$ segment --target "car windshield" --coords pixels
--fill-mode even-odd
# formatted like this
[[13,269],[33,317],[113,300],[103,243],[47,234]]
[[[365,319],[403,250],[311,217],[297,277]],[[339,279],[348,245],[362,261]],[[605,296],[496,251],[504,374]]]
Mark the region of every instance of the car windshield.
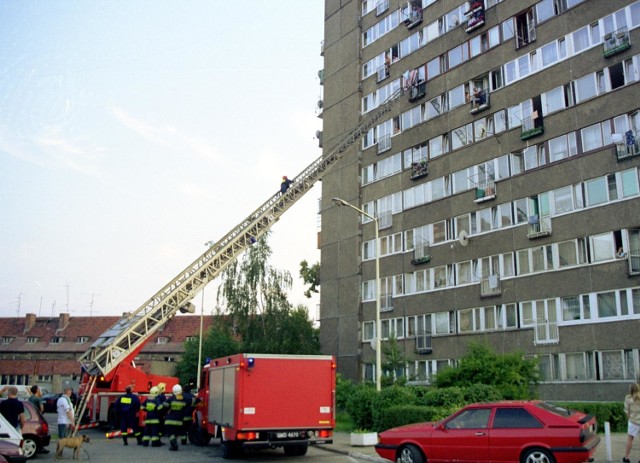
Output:
[[576,412],[566,408],[552,403],[546,402],[542,402],[537,404],[538,407],[560,416],[566,417],[570,416]]

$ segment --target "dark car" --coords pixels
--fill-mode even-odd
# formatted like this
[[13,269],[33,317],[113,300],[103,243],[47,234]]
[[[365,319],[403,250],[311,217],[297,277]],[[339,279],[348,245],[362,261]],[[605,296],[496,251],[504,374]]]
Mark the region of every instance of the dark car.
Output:
[[42,396],[42,402],[44,409],[44,413],[57,413],[57,401],[61,394],[47,393]]
[[580,463],[592,459],[600,439],[596,434],[597,423],[595,417],[576,411],[569,410],[543,401],[505,401],[493,403],[480,403],[467,406],[449,417],[437,422],[412,424],[387,430],[380,433],[376,451],[382,457],[395,462],[406,463],[445,462],[471,462],[570,463]]
[[33,458],[38,453],[43,452],[44,448],[49,445],[51,437],[49,433],[49,427],[48,423],[44,417],[30,401],[22,401],[25,409],[25,425],[22,430],[23,444],[23,448],[24,454],[27,459]]
[[0,456],[4,458],[7,463],[25,463],[27,460],[27,458],[20,446],[7,440],[0,439]]

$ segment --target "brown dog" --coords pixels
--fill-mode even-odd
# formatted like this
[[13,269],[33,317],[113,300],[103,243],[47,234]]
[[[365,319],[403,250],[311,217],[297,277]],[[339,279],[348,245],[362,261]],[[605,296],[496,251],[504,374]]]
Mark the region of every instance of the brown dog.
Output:
[[79,460],[80,456],[80,451],[84,442],[90,443],[90,438],[86,435],[80,435],[75,437],[69,437],[60,439],[57,444],[56,457],[57,458],[61,457],[65,447],[72,448],[74,449],[73,455],[73,459]]

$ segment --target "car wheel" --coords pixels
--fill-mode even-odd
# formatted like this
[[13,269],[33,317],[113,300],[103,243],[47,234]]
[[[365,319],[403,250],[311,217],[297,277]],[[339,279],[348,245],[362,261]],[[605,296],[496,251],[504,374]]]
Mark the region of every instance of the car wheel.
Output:
[[420,450],[416,447],[412,445],[408,445],[401,448],[399,455],[399,463],[424,463],[425,460]]
[[537,448],[528,450],[522,457],[522,463],[555,463],[555,460],[552,454],[546,449]]
[[23,448],[24,454],[27,459],[31,459],[32,458],[36,455],[37,451],[38,450],[37,445],[34,439],[30,437],[24,437],[23,440]]

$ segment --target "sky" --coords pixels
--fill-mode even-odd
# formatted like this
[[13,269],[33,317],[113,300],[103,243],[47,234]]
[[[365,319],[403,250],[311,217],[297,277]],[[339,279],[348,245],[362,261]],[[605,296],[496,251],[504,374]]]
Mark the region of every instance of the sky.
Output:
[[[323,127],[315,104],[323,96],[317,70],[322,70],[323,0],[256,0],[243,3],[209,0],[0,0],[0,287],[0,317],[22,317],[31,312],[43,317],[69,312],[71,316],[116,315],[135,310],[205,251],[205,242],[218,240],[277,191],[282,175],[295,176],[322,154],[314,134]],[[317,236],[319,184],[282,217],[271,230],[272,267],[290,271],[295,280],[289,301],[306,305],[315,320],[318,300],[303,297],[305,286],[298,275],[300,261],[318,262]],[[204,311],[210,313],[215,303],[215,281],[205,288]],[[198,294],[194,300],[199,314],[203,297]]]

